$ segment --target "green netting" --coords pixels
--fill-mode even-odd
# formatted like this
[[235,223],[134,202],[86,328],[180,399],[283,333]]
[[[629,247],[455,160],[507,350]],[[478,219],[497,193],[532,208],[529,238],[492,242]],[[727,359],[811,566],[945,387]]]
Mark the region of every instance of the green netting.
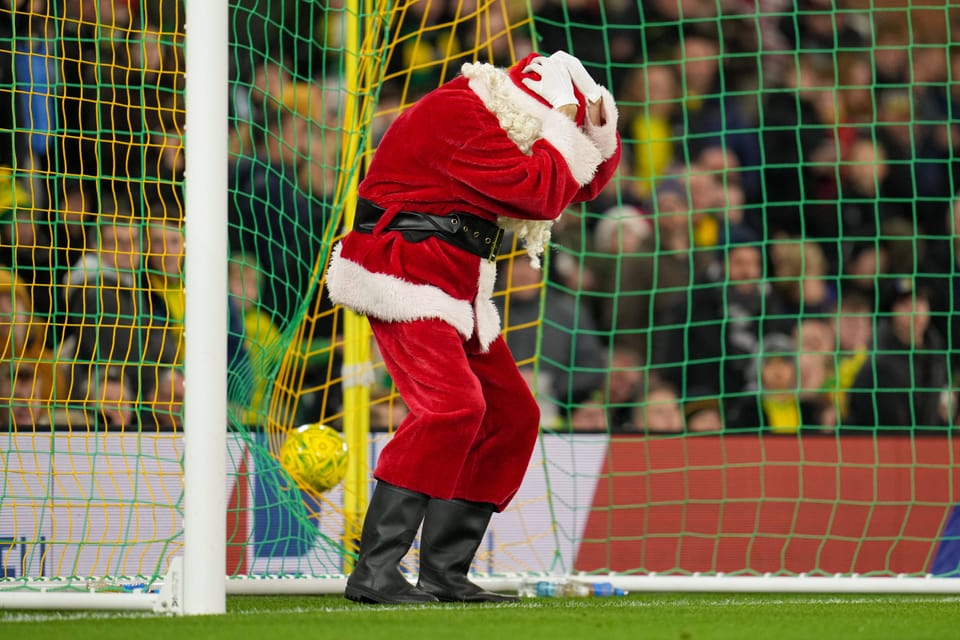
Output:
[[[497,294],[508,343],[540,395],[544,436],[526,488],[482,548],[478,570],[912,575],[957,570],[934,562],[955,541],[946,525],[957,496],[954,370],[957,319],[955,229],[955,10],[948,3],[872,2],[446,2],[422,0],[366,6],[236,0],[230,10],[229,324],[228,572],[338,574],[351,557],[356,513],[344,512],[343,487],[324,495],[300,489],[275,455],[290,427],[315,421],[341,428],[369,411],[372,458],[407,411],[378,362],[344,365],[347,321],[325,298],[321,274],[370,154],[388,124],[414,101],[476,59],[507,66],[530,51],[569,50],[616,96],[623,147],[622,171],[597,200],[565,212],[555,229],[542,289],[532,287],[521,249],[505,248]],[[182,4],[171,0],[0,9],[0,209],[0,314],[0,415],[4,424],[0,510],[0,577],[51,575],[160,575],[182,544],[180,466],[183,393],[204,383],[182,380],[183,212],[184,41]],[[344,388],[371,373],[370,400],[357,409],[344,400]]]

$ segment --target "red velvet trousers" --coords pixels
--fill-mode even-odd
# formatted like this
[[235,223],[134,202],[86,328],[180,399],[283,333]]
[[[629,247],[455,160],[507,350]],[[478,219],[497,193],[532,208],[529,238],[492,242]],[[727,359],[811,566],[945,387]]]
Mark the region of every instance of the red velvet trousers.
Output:
[[498,337],[486,352],[481,352],[475,337],[467,341],[450,325],[438,319],[428,319],[411,322],[384,322],[370,317],[370,325],[387,369],[410,411],[380,455],[374,474],[377,479],[440,499],[459,499],[492,504],[501,512],[517,492],[525,474],[537,439],[539,427],[539,408],[502,336]]

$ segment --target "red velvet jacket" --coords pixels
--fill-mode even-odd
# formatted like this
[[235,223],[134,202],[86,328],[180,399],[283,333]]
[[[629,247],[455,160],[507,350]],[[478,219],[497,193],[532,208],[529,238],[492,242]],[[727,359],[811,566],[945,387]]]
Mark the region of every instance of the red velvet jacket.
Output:
[[459,211],[480,216],[522,236],[527,232],[542,234],[569,204],[594,199],[611,178],[619,165],[621,147],[617,129],[617,114],[613,97],[603,89],[604,125],[586,124],[582,129],[514,84],[505,70],[481,63],[464,65],[461,75],[423,97],[395,121],[383,137],[358,193],[386,210],[373,234],[350,232],[334,249],[326,278],[331,300],[361,313],[388,321],[407,321],[439,317],[453,326],[467,339],[476,331],[484,349],[500,334],[500,317],[491,300],[495,277],[495,264],[434,237],[415,243],[408,242],[397,232],[380,232],[399,210],[418,211],[442,216]]

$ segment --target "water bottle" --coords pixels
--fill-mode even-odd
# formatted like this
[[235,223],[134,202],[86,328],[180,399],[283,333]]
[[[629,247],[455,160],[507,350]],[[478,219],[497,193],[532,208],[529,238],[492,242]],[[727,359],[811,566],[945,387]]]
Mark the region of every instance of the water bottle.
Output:
[[573,580],[566,578],[524,578],[519,585],[518,594],[520,598],[570,598],[619,596],[626,595],[625,591],[615,587],[609,582],[592,582],[580,580]]

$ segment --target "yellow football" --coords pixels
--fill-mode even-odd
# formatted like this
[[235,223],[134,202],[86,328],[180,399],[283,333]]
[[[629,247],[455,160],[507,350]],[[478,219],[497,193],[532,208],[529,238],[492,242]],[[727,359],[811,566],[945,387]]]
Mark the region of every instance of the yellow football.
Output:
[[337,486],[345,477],[349,453],[346,443],[341,434],[332,428],[317,422],[301,426],[289,432],[280,450],[280,460],[285,469],[302,485],[318,492],[325,492]]

